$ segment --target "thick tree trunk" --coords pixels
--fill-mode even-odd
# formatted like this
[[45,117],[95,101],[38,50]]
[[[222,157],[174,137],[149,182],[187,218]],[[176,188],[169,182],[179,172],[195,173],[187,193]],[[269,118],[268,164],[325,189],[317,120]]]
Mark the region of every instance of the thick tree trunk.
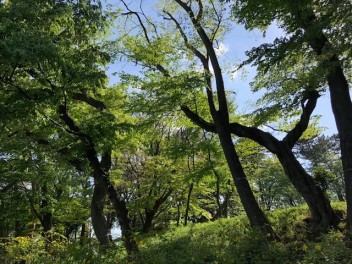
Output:
[[[133,234],[126,204],[124,200],[120,199],[114,187],[111,183],[109,177],[109,171],[111,167],[111,150],[107,149],[101,156],[101,161],[99,161],[99,156],[95,148],[94,142],[89,134],[83,133],[74,121],[68,114],[66,105],[60,105],[58,110],[60,117],[73,132],[80,137],[83,142],[86,142],[85,148],[85,153],[90,165],[94,172],[94,180],[102,184],[105,193],[107,193],[111,203],[115,210],[125,243],[125,247],[128,255],[139,252],[137,245],[133,238]],[[105,105],[99,101],[95,101],[95,104],[100,104],[95,106],[98,110],[106,109]]]
[[148,232],[152,227],[152,223],[156,213],[156,211],[152,209],[148,210],[145,210],[145,218],[142,229],[143,232]]
[[93,225],[94,232],[101,246],[102,245],[106,245],[112,242],[109,237],[109,235],[110,231],[107,224],[105,215],[104,214],[105,198],[107,193],[106,192],[102,181],[98,179],[95,179],[94,183],[94,187],[92,199],[91,204],[91,211],[92,227]]
[[326,197],[324,193],[318,185],[316,185],[312,177],[308,174],[297,160],[290,148],[282,143],[279,148],[279,153],[278,151],[277,156],[291,182],[299,193],[300,193],[306,202],[310,210],[313,223],[317,225],[321,230],[326,230],[330,227],[336,224],[335,214],[331,206],[329,201]]
[[[340,141],[341,153],[341,158],[343,166],[344,174],[345,188],[347,208],[346,230],[352,238],[352,104],[347,81],[340,66],[338,66],[329,73],[327,78],[330,92],[332,109],[334,114],[335,119]],[[331,62],[338,62],[337,58]]]
[[145,219],[143,223],[142,231],[145,232],[149,231],[153,226],[152,227],[152,223],[157,214],[157,213],[159,209],[162,205],[168,198],[171,195],[172,191],[171,189],[166,189],[154,202],[154,204],[152,208],[145,208]]
[[[335,223],[331,213],[333,211],[329,202],[314,181],[306,172],[293,154],[291,150],[295,143],[308,125],[309,117],[314,108],[317,97],[313,95],[304,107],[302,115],[300,120],[297,124],[294,129],[290,131],[284,139],[280,141],[268,133],[264,132],[257,128],[244,126],[237,123],[230,123],[230,132],[240,137],[245,137],[253,140],[268,149],[269,151],[277,156],[287,175],[299,193],[301,193],[303,197],[309,205],[312,215],[317,221],[321,227],[325,226],[326,228]],[[216,129],[216,125],[207,122],[191,111],[186,107],[181,108],[190,119],[208,131],[214,132],[218,132],[221,141],[220,133]],[[232,147],[228,150],[229,154],[233,145],[231,138],[227,140]],[[317,198],[311,197],[317,194]],[[225,151],[226,147],[225,145],[224,150]]]
[[236,188],[246,213],[252,227],[257,227],[270,234],[274,238],[276,236],[268,220],[258,204],[252,191],[241,164],[233,143],[231,135],[229,129],[224,126],[221,121],[221,117],[218,117],[216,121],[218,133],[221,145],[233,179],[235,183]]

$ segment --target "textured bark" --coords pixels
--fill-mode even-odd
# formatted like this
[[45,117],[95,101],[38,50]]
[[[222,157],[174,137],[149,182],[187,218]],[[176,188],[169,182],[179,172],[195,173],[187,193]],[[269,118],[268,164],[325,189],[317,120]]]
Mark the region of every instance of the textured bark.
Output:
[[68,113],[66,105],[60,105],[58,111],[62,120],[64,121],[68,128],[66,131],[80,138],[84,142],[85,150],[85,155],[93,171],[93,175],[95,182],[99,182],[100,186],[104,188],[104,192],[107,193],[111,203],[116,213],[121,230],[126,250],[129,255],[138,254],[139,251],[136,243],[133,237],[133,234],[126,204],[124,200],[120,198],[116,190],[110,181],[109,174],[111,166],[111,150],[107,150],[101,154],[101,161],[99,161],[97,152],[93,141],[89,134],[83,133]]
[[229,128],[224,125],[220,115],[218,116],[216,121],[217,125],[218,133],[221,145],[227,162],[238,193],[243,206],[250,222],[251,226],[259,228],[266,232],[272,236],[272,238],[276,237],[272,228],[268,220],[263,212],[259,206],[255,198],[240,162],[234,146]]
[[128,210],[125,201],[119,197],[116,190],[112,185],[109,180],[109,178],[105,175],[103,178],[105,183],[105,187],[107,188],[108,195],[111,203],[116,212],[117,217],[125,245],[126,250],[128,254],[128,255],[137,254],[138,254],[139,250],[137,245],[133,237],[133,234],[131,226],[131,221],[128,215]]
[[[214,95],[212,89],[213,83],[210,76],[205,76],[207,98],[208,100],[208,105],[213,121],[215,125],[214,130],[219,136],[221,146],[231,173],[233,179],[248,218],[252,226],[259,228],[268,233],[272,238],[276,237],[271,227],[269,222],[260,208],[255,198],[242,167],[234,146],[231,135],[229,121],[229,113],[222,72],[213,44],[213,40],[207,34],[201,24],[203,15],[202,11],[202,1],[197,1],[199,9],[196,15],[187,3],[180,0],[175,0],[186,12],[191,20],[195,30],[200,38],[206,50],[206,55],[203,54],[188,42],[187,37],[183,31],[173,17],[169,14],[170,18],[175,22],[176,26],[182,35],[186,46],[193,52],[195,56],[199,58],[203,66],[205,73],[211,72],[209,62],[210,62],[214,72],[215,86],[218,105],[218,110],[215,104]],[[188,107],[181,107],[182,111]]]
[[[293,129],[289,132],[287,134],[281,142],[270,134],[254,127],[249,127],[236,123],[230,123],[229,128],[230,132],[240,137],[245,137],[251,139],[269,150],[269,151],[277,156],[287,175],[293,185],[306,201],[309,206],[311,214],[315,221],[313,222],[322,230],[326,230],[328,227],[337,224],[336,219],[329,201],[310,175],[305,171],[292,152],[292,148],[308,126],[309,119],[316,105],[316,102],[319,97],[317,93],[313,92],[308,95],[308,100],[306,104],[302,100],[302,114],[299,121]],[[187,116],[194,122],[208,131],[216,132],[216,125],[206,121],[193,112],[188,107],[183,106],[182,109]]]

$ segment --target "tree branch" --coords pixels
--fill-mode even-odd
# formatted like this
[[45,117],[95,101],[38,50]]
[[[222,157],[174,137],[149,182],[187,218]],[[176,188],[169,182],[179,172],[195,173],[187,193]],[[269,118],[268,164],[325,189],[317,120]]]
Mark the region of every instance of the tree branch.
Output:
[[[220,66],[219,62],[217,58],[215,50],[212,42],[201,25],[199,19],[198,21],[191,7],[181,0],[174,0],[186,11],[190,18],[194,27],[202,41],[203,44],[206,49],[210,59],[214,72],[217,91],[217,95],[219,104],[219,111],[221,112],[222,118],[226,121],[224,122],[229,122],[229,116],[227,103],[225,90],[224,83]],[[216,118],[215,113],[211,110],[213,118]]]
[[84,102],[97,109],[100,111],[106,110],[107,108],[105,104],[101,101],[98,100],[94,98],[89,96],[89,95],[82,93],[74,93],[72,98],[76,100]]
[[230,123],[230,132],[235,135],[241,137],[245,137],[251,139],[261,145],[268,149],[271,153],[277,154],[278,152],[278,147],[279,141],[269,133],[263,131],[257,128],[244,126],[238,123]]
[[[320,96],[318,92],[316,91],[309,91],[306,97],[302,99],[301,104],[303,112],[302,113],[300,117],[300,119],[293,129],[287,133],[287,135],[283,138],[282,142],[284,142],[292,149],[294,145],[302,135],[304,132],[308,127],[311,115],[314,110],[316,106],[317,101]],[[304,105],[305,101],[307,101],[306,105]]]
[[186,106],[182,104],[181,109],[190,120],[200,127],[209,132],[217,133],[216,128],[214,124],[206,121],[197,114],[195,113]]

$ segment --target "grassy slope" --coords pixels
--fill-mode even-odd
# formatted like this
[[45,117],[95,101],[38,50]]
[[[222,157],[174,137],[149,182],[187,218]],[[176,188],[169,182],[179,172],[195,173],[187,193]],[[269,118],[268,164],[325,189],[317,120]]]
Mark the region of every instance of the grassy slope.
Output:
[[[318,238],[313,235],[303,220],[308,216],[308,209],[304,206],[300,206],[268,212],[268,216],[281,241],[268,242],[266,237],[256,230],[250,230],[246,216],[240,216],[229,219],[221,219],[213,222],[198,224],[192,224],[186,227],[174,227],[161,232],[152,232],[145,235],[138,235],[137,239],[140,249],[140,257],[136,260],[127,260],[121,244],[118,249],[114,248],[100,250],[96,240],[92,239],[86,242],[83,247],[76,243],[69,243],[59,239],[52,242],[48,246],[40,235],[34,238],[24,237],[14,238],[12,242],[0,245],[4,254],[0,254],[0,263],[17,263],[25,259],[27,264],[34,263],[49,264],[100,263],[104,264],[115,263],[131,263],[160,264],[173,263],[177,264],[230,263],[324,263],[352,263],[352,252],[344,246],[343,234],[338,231],[333,231]],[[344,211],[345,203],[334,203],[333,208]]]
[[[281,238],[281,242],[270,242],[259,232],[248,227],[248,223],[244,216],[227,219],[223,219],[213,222],[191,225],[187,227],[181,227],[162,233],[149,234],[148,237],[140,238],[141,257],[138,263],[188,263],[310,263],[352,263],[352,254],[344,245],[342,239],[344,235],[337,231],[333,231],[320,237],[312,235],[303,220],[308,214],[307,208],[304,206],[278,210],[270,212],[268,216],[278,234]],[[344,203],[337,203],[333,205],[337,209],[343,209]]]

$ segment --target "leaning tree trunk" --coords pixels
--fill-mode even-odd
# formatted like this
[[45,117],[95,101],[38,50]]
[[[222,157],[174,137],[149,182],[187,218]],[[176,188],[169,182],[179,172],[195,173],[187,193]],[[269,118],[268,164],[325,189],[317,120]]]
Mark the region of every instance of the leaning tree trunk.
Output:
[[331,99],[331,103],[339,135],[341,151],[341,158],[343,166],[344,174],[345,188],[347,208],[346,230],[352,237],[352,106],[348,84],[341,67],[336,67],[333,71],[328,74],[328,81]]
[[285,172],[289,179],[296,189],[302,196],[306,202],[310,210],[313,223],[321,230],[327,230],[331,226],[337,224],[334,212],[331,206],[329,201],[326,197],[324,193],[319,186],[315,183],[313,179],[304,169],[298,161],[294,155],[289,147],[281,144],[277,156],[284,169]]
[[220,143],[224,153],[227,162],[238,193],[243,206],[252,227],[256,227],[261,229],[270,234],[272,238],[276,237],[276,236],[268,220],[258,204],[252,191],[241,164],[233,143],[230,131],[221,121],[221,117],[216,121]]

